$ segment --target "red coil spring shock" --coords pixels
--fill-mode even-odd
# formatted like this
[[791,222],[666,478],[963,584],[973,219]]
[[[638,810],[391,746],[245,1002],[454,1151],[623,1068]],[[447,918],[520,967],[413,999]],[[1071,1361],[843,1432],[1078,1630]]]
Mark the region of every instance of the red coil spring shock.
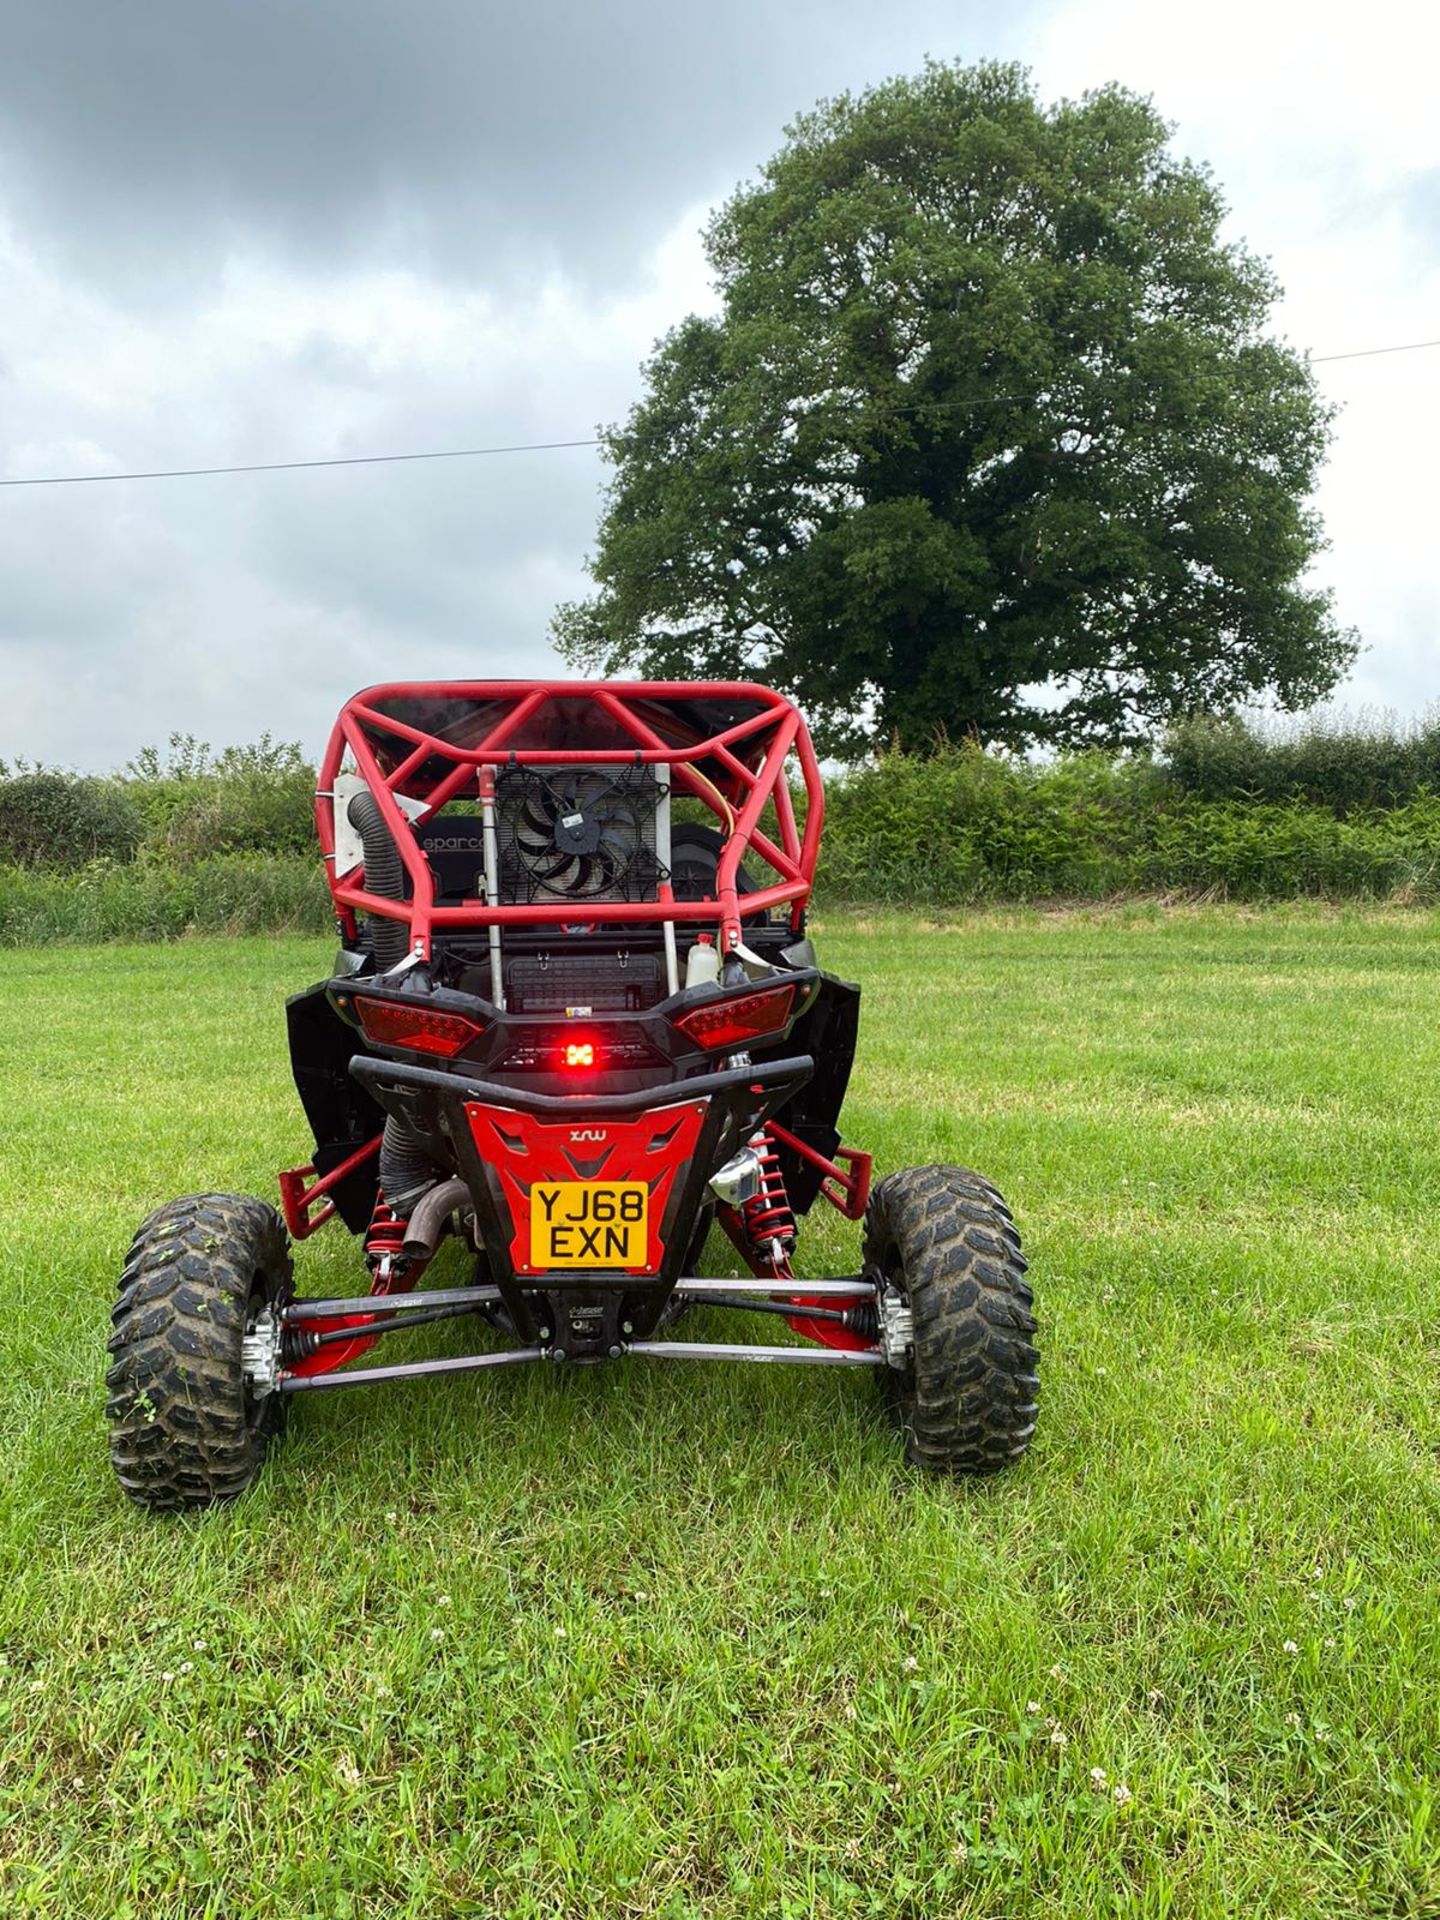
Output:
[[766,1127],[749,1142],[759,1157],[761,1172],[759,1191],[738,1210],[745,1243],[741,1250],[757,1273],[789,1274],[790,1258],[796,1240],[796,1224],[776,1146]]
[[[298,1376],[329,1372],[367,1353],[375,1344],[375,1337],[363,1331],[374,1324],[374,1314],[358,1313],[325,1319],[287,1332],[284,1353],[286,1367]],[[420,1269],[403,1266],[401,1251],[409,1219],[399,1215],[378,1195],[365,1240],[365,1259],[371,1274],[370,1294],[377,1295],[409,1289]],[[323,1344],[317,1335],[338,1333],[355,1328],[355,1338]]]
[[390,1273],[399,1260],[408,1224],[408,1217],[399,1215],[382,1197],[378,1195],[365,1241],[365,1257],[374,1277],[371,1291],[388,1291]]
[[719,1221],[757,1278],[775,1278],[778,1289],[798,1311],[787,1319],[790,1326],[804,1337],[832,1348],[855,1351],[873,1347],[879,1327],[873,1306],[858,1301],[842,1322],[810,1318],[805,1308],[831,1308],[834,1302],[805,1296],[803,1281],[794,1278],[790,1260],[796,1238],[796,1221],[789,1200],[777,1145],[766,1127],[749,1142],[761,1162],[760,1190],[738,1209],[720,1208]]

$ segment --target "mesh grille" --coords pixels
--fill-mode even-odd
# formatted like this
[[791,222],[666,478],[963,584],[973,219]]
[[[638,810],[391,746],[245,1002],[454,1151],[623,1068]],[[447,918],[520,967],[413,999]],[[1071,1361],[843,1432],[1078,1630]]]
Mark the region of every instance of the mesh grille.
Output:
[[597,1013],[641,1010],[654,1004],[663,994],[663,969],[658,956],[634,952],[623,955],[557,955],[519,956],[509,962],[507,969],[507,999],[511,1012],[558,1012],[571,1007],[587,1007]]

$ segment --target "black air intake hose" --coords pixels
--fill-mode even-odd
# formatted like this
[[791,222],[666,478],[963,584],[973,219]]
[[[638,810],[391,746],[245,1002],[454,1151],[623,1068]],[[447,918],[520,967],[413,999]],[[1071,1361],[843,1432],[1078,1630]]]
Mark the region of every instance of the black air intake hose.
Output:
[[438,1176],[435,1164],[424,1142],[407,1121],[391,1113],[385,1123],[379,1160],[379,1182],[382,1196],[397,1214],[407,1219],[416,1200],[435,1183]]
[[[404,869],[402,859],[373,795],[367,790],[354,793],[348,801],[348,817],[362,840],[366,891],[383,898],[404,901]],[[404,958],[408,950],[408,932],[405,922],[371,914],[367,920],[377,972],[387,972]]]

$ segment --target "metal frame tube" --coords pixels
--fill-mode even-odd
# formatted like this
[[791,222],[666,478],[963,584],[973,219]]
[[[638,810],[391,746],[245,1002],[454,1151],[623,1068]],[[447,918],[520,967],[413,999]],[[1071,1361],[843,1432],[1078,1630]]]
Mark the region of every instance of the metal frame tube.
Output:
[[789,1319],[802,1318],[807,1322],[830,1323],[845,1326],[858,1333],[859,1329],[851,1326],[851,1309],[807,1304],[801,1306],[792,1299],[779,1299],[756,1296],[750,1297],[732,1293],[724,1296],[704,1296],[704,1301],[716,1310],[747,1312],[783,1316]]
[[348,1298],[290,1301],[281,1311],[279,1317],[284,1325],[304,1325],[311,1321],[355,1314],[391,1314],[424,1307],[446,1305],[473,1307],[498,1303],[502,1297],[499,1288],[490,1284],[475,1287],[421,1290],[385,1295],[372,1295]]
[[[499,904],[499,868],[495,800],[495,786],[493,768],[481,768],[479,785],[482,814],[482,831],[486,902],[492,910]],[[492,920],[489,929],[489,947],[493,1003],[502,1014],[506,1010],[504,990],[500,925]]]
[[634,1341],[627,1346],[626,1353],[649,1358],[729,1360],[768,1363],[832,1366],[882,1366],[888,1364],[882,1352],[870,1350],[852,1351],[828,1347],[785,1347],[678,1341]]
[[[373,913],[407,923],[410,954],[428,959],[433,935],[444,928],[542,924],[555,918],[552,907],[468,900],[463,907],[436,908],[433,874],[395,798],[432,758],[454,764],[421,798],[429,818],[482,770],[504,765],[514,754],[510,739],[548,702],[583,700],[597,704],[636,743],[632,748],[522,749],[528,765],[634,764],[667,766],[674,783],[722,808],[729,831],[717,879],[717,900],[677,914],[673,901],[592,903],[586,917],[605,924],[694,920],[717,928],[722,953],[741,943],[741,914],[734,873],[748,845],[771,866],[782,882],[745,897],[746,912],[786,903],[797,926],[811,891],[823,804],[819,764],[797,708],[781,695],[750,682],[536,682],[524,687],[507,682],[394,682],[355,697],[343,708],[324,754],[316,796],[316,826],[336,908],[348,936],[355,935],[357,911]],[[333,782],[347,751],[373,793],[411,881],[410,900],[381,902],[335,873]],[[466,748],[378,710],[376,704],[418,696],[505,708],[479,742]],[[670,703],[707,698],[750,704],[756,709],[709,738],[664,739],[645,717]],[[806,827],[797,842],[792,805],[777,797],[782,845],[776,846],[758,827],[765,801],[786,778],[785,762],[793,747],[807,795]],[[735,810],[693,763],[717,760],[737,789]],[[730,747],[751,741],[760,764],[752,767]],[[387,776],[377,759],[378,742],[399,761]]]
[[796,1298],[839,1297],[860,1300],[874,1296],[878,1290],[873,1282],[860,1275],[854,1279],[804,1280],[789,1275],[789,1284],[778,1287],[773,1278],[713,1279],[683,1279],[676,1283],[676,1296],[701,1300],[707,1297],[751,1293],[789,1300]]
[[382,1336],[416,1327],[433,1324],[460,1317],[472,1317],[484,1310],[479,1306],[447,1305],[379,1318],[361,1330],[352,1325],[332,1330],[317,1332],[311,1329],[308,1336],[316,1351],[328,1346],[353,1342],[360,1336],[368,1343]]
[[543,1350],[537,1347],[447,1358],[305,1376],[282,1374],[274,1391],[285,1393],[329,1390],[430,1376],[470,1372],[490,1368],[541,1360],[544,1356]]
[[[669,902],[673,897],[671,878],[672,849],[671,844],[670,808],[671,793],[670,768],[667,763],[656,763],[653,772],[665,790],[655,815],[656,857],[665,875],[658,888],[658,896],[662,902]],[[674,918],[667,918],[662,925],[668,994],[673,997],[679,990],[676,932]]]
[[[282,1324],[299,1326],[314,1321],[355,1314],[394,1314],[432,1306],[477,1307],[501,1302],[501,1290],[492,1284],[465,1288],[419,1289],[403,1293],[324,1299],[296,1299],[282,1307],[279,1317]],[[797,1295],[806,1299],[835,1298],[862,1301],[878,1292],[872,1281],[859,1277],[822,1280],[793,1280],[790,1288],[777,1288],[774,1279],[689,1278],[675,1283],[674,1297],[703,1302],[706,1298],[742,1294],[756,1294],[790,1302]],[[648,1291],[655,1283],[646,1276],[638,1276],[619,1285],[618,1291]],[[524,1291],[544,1291],[549,1281],[538,1281]]]

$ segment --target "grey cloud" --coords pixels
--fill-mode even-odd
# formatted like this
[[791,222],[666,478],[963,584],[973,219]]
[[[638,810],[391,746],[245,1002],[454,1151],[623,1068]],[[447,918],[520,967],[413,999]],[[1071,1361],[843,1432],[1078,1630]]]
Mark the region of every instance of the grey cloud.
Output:
[[129,7],[106,0],[11,0],[0,79],[0,147],[5,197],[71,272],[98,274],[133,293],[196,283],[232,250],[258,244],[314,263],[381,256],[453,278],[489,284],[551,258],[599,279],[626,279],[637,248],[656,238],[686,205],[722,193],[776,145],[782,123],[818,94],[916,65],[924,52],[967,53],[1030,10],[994,0],[907,0],[887,8],[844,0],[737,0],[701,7],[668,0],[531,0],[524,6],[472,0],[151,0]]
[[[725,193],[776,147],[783,123],[821,95],[917,66],[924,54],[1010,52],[1020,10],[1002,0],[736,0],[700,7],[669,0],[533,0],[526,6],[464,0],[146,0],[8,0],[0,65],[0,472],[192,465],[583,435],[625,411],[653,336],[681,315],[639,302],[633,331],[613,318],[599,349],[584,332],[586,312],[642,289],[647,252],[684,213]],[[0,493],[0,654],[11,696],[0,711],[0,754],[111,766],[175,728],[226,743],[269,728],[317,744],[338,702],[358,684],[403,673],[532,673],[556,668],[544,634],[555,600],[579,590],[601,473],[591,452],[496,461]],[[357,290],[381,271],[411,274],[410,299],[454,326],[465,293],[482,290],[512,327],[495,348],[404,338],[402,319],[380,343],[345,327]],[[317,318],[297,344],[247,351],[225,332],[239,265],[246,299],[271,276],[278,300],[316,296]],[[547,286],[576,323],[548,336],[537,320]]]
[[[1023,54],[1032,23],[1061,0],[773,0],[484,3],[360,0],[6,0],[0,80],[0,472],[192,465],[568,437],[621,416],[638,389],[638,362],[683,309],[647,286],[653,245],[768,157],[786,121],[821,95],[915,69],[924,55]],[[0,493],[0,753],[111,767],[175,729],[226,743],[270,730],[318,746],[341,699],[360,685],[404,674],[514,675],[555,670],[544,632],[555,602],[580,590],[603,471],[591,450],[489,460]],[[1378,596],[1374,582],[1421,566],[1418,544],[1378,540],[1366,485],[1333,560],[1345,612],[1376,639],[1360,684],[1433,690],[1433,594]],[[373,292],[378,275],[409,274],[393,313]],[[1418,187],[1413,217],[1434,229],[1434,192]]]
[[[176,729],[224,743],[267,728],[317,747],[339,702],[358,685],[399,675],[553,673],[559,666],[544,637],[554,602],[581,589],[580,561],[593,532],[599,457],[584,448],[554,454],[0,493],[0,653],[21,693],[0,710],[0,759],[20,754],[90,766],[114,765]],[[161,464],[186,432],[203,458],[229,446],[230,457],[455,444],[499,420],[507,441],[552,437],[556,412],[585,426],[589,403],[620,412],[634,373],[634,349],[626,342],[542,380],[547,348],[515,349],[485,365],[401,354],[401,372],[382,373],[364,351],[311,332],[289,353],[271,352],[218,374],[175,360],[179,421],[140,402],[123,420],[76,416],[112,449],[121,437],[140,465]],[[37,433],[46,406],[27,399]],[[12,421],[23,436],[32,423],[25,411]],[[46,464],[79,464],[57,452]]]

